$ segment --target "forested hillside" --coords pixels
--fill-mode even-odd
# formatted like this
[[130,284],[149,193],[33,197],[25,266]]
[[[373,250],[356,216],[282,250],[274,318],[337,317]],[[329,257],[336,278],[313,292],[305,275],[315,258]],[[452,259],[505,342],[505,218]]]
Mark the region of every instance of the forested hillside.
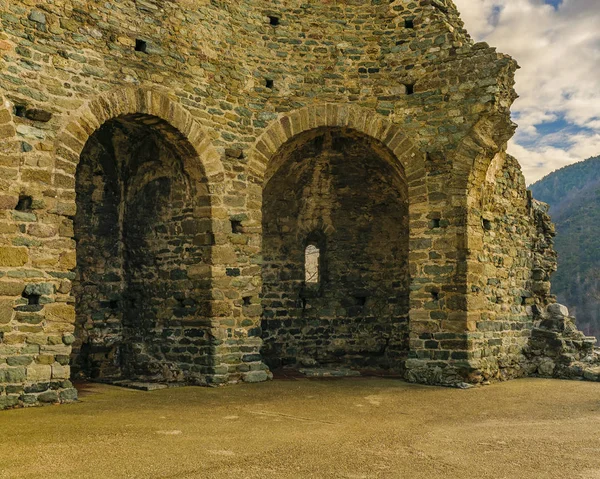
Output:
[[580,163],[557,170],[531,186],[534,198],[549,204],[551,217],[556,224],[557,233],[555,247],[559,255],[558,270],[553,277],[553,292],[557,295],[559,302],[568,306],[577,319],[579,327],[585,332],[600,338],[600,157],[595,157]]

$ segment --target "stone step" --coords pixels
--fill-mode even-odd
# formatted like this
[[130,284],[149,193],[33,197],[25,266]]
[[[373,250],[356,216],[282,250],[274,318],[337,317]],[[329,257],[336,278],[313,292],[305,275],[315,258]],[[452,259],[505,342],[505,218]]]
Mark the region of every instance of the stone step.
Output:
[[355,377],[361,375],[359,371],[343,368],[302,368],[298,371],[303,374],[307,377],[321,377],[325,378],[330,377]]
[[152,391],[166,389],[169,387],[167,384],[161,383],[156,383],[133,381],[124,380],[122,381],[116,381],[110,383],[116,386],[143,391]]

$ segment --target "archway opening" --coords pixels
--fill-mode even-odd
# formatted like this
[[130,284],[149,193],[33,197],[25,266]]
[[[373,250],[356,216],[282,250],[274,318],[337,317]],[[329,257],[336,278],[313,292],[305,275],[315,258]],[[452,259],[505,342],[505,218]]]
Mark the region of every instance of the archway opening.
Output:
[[263,243],[263,358],[274,369],[284,366],[346,367],[358,369],[387,369],[399,367],[408,352],[409,273],[408,190],[403,168],[391,152],[379,141],[350,129],[320,127],[292,139],[282,146],[267,168],[262,207]]
[[109,381],[131,379],[148,381],[201,383],[210,372],[211,360],[210,322],[211,302],[210,255],[214,238],[211,230],[210,199],[205,177],[194,149],[179,131],[158,118],[146,115],[129,115],[106,121],[88,140],[81,154],[76,174],[76,194],[77,212],[73,222],[77,253],[77,267],[73,290],[76,302],[76,341],[73,347],[72,364],[74,377],[83,376]]

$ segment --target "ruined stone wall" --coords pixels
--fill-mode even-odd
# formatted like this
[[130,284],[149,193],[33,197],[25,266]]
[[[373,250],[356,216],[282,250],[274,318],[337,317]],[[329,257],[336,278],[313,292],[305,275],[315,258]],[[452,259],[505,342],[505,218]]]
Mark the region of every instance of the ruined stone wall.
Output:
[[476,366],[474,374],[481,380],[507,379],[522,376],[528,372],[525,366],[523,351],[528,342],[533,324],[533,308],[540,306],[540,301],[532,287],[531,280],[533,265],[533,241],[535,233],[531,198],[525,187],[525,181],[518,162],[508,154],[499,154],[493,159],[479,193],[480,211],[473,210],[470,240],[479,265],[471,270],[471,287],[474,293],[470,306],[473,312],[478,314],[476,330],[468,335],[473,344],[473,361]]
[[[73,362],[79,372],[96,379],[119,379],[127,377],[172,381],[205,377],[207,371],[201,367],[210,365],[210,339],[208,335],[210,311],[210,277],[191,277],[189,269],[210,265],[210,247],[214,243],[209,216],[194,221],[194,209],[209,205],[204,183],[191,184],[180,155],[186,153],[170,147],[161,129],[144,125],[143,121],[129,119],[106,122],[86,143],[77,172],[77,212],[74,225],[77,244],[78,274],[74,282],[77,318],[76,327],[77,340],[73,347]],[[177,137],[173,143],[185,143]]]
[[[408,309],[410,284],[408,274],[408,211],[406,181],[390,164],[389,152],[382,159],[366,139],[340,131],[316,131],[305,144],[292,143],[284,148],[286,158],[263,190],[263,328],[265,343],[262,355],[271,367],[293,364],[356,367],[364,369],[400,369],[408,351]],[[319,249],[318,279],[313,283],[305,281],[305,248],[311,244]]]
[[[188,164],[195,162],[202,168],[185,168],[192,184],[205,184],[207,204],[193,206],[189,238],[205,242],[207,230],[213,234],[210,255],[188,268],[185,282],[195,276],[199,297],[210,296],[210,318],[199,310],[185,317],[208,335],[211,353],[210,365],[199,364],[204,379],[214,384],[267,379],[268,373],[261,359],[261,264],[262,192],[266,174],[283,144],[300,134],[322,127],[351,129],[384,144],[404,170],[408,187],[410,299],[409,308],[410,369],[446,367],[445,377],[462,376],[471,345],[463,339],[471,321],[468,309],[468,196],[495,155],[513,132],[507,114],[514,95],[512,88],[513,61],[484,44],[471,44],[451,1],[340,2],[192,1],[134,1],[112,2],[63,0],[35,5],[28,0],[0,0],[0,88],[9,105],[0,113],[0,133],[3,137],[0,258],[3,317],[0,363],[3,401],[8,405],[43,400],[72,399],[75,390],[70,388],[68,359],[75,336],[75,295],[70,291],[76,275],[76,247],[73,224],[76,213],[76,168],[88,139],[105,123],[123,115],[141,114],[167,123],[189,142]],[[26,305],[25,289],[43,291],[40,305]],[[172,317],[174,337],[189,338],[184,322]],[[20,307],[35,308],[37,325],[23,322]],[[15,209],[21,196],[32,198],[28,211]],[[172,361],[185,365],[193,351],[180,352],[186,359]],[[163,209],[152,216],[164,217]]]

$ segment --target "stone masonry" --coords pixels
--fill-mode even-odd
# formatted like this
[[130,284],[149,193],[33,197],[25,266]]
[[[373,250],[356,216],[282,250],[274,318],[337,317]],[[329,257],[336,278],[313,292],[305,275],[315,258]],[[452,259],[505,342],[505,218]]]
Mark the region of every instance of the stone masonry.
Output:
[[215,385],[268,380],[272,368],[291,367],[389,371],[416,382],[445,385],[476,384],[531,375],[596,379],[600,376],[593,341],[582,336],[549,292],[549,278],[556,265],[552,244],[553,228],[542,207],[529,196],[517,161],[505,153],[515,127],[510,120],[516,62],[485,44],[471,41],[451,0],[118,0],[0,0],[0,408],[72,401],[78,397],[70,379],[82,377],[111,382],[127,380],[177,384]]

